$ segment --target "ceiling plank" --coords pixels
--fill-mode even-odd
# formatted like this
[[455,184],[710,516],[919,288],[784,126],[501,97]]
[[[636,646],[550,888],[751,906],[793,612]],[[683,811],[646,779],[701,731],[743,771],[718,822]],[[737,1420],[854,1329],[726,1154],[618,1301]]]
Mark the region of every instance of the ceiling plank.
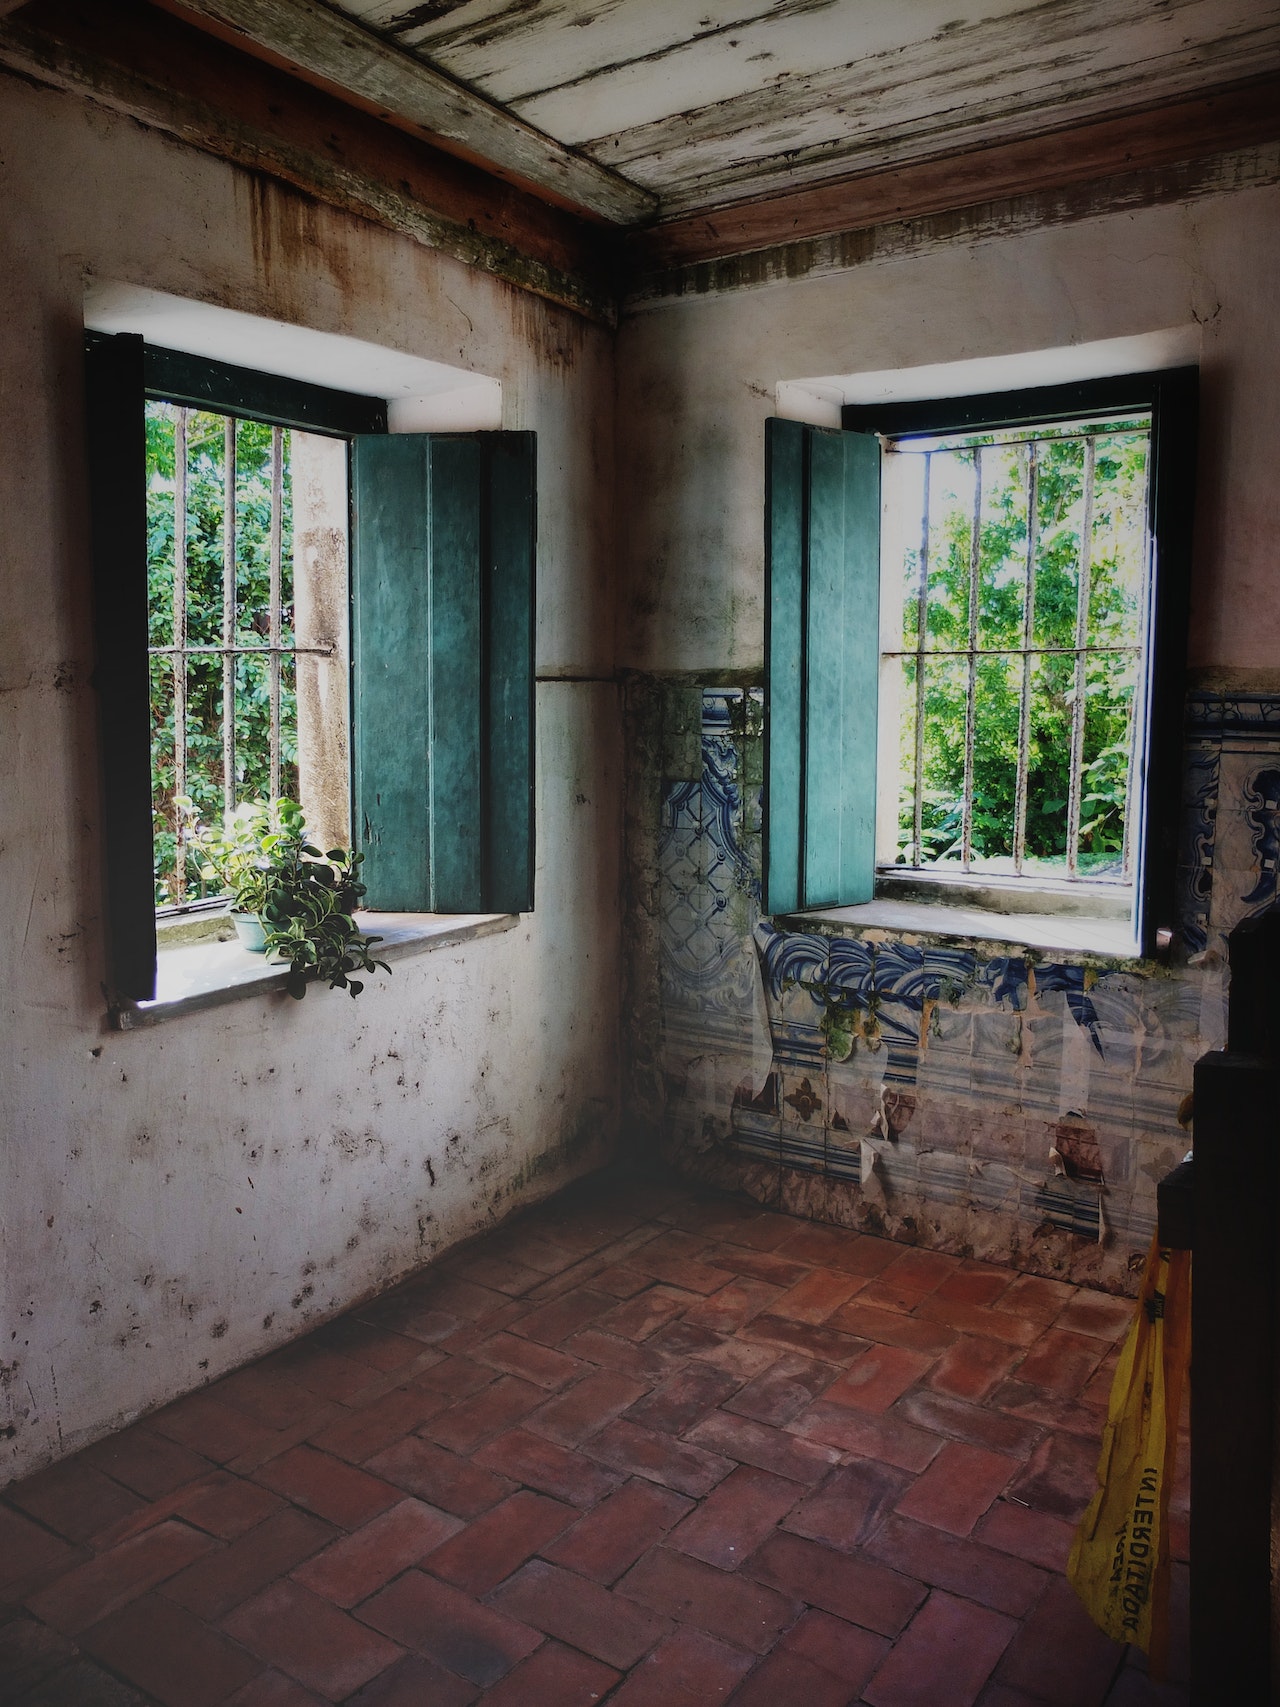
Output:
[[628,237],[627,250],[636,269],[656,271],[764,249],[771,246],[955,210],[1140,169],[1171,164],[1280,138],[1280,76],[1273,75],[1120,117],[1057,130],[1034,137],[828,181],[784,195],[761,198],[714,211],[666,221]]
[[505,112],[354,21],[312,0],[157,0],[165,8],[249,52],[288,69],[391,122],[573,209],[587,212],[612,223],[633,223],[650,215],[657,205],[653,195]]
[[[266,214],[255,220],[254,241],[261,243],[264,275],[290,242],[289,216],[305,221],[310,200],[400,233],[515,286],[609,325],[614,321],[614,232],[514,186],[282,71],[217,40],[140,0],[45,0],[0,23],[0,83],[7,68],[36,83],[71,91],[250,173],[254,207],[279,204],[281,233],[273,239]],[[271,181],[303,192],[270,198]]]

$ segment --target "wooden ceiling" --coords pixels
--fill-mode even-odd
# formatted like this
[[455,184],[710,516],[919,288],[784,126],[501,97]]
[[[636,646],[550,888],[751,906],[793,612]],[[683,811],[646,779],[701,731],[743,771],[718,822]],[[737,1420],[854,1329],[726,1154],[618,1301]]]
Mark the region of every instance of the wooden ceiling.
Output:
[[1168,100],[1280,68],[1280,5],[1273,0],[904,0],[359,0],[336,0],[343,13],[533,128],[654,196],[662,218],[715,208],[845,175],[993,144]]

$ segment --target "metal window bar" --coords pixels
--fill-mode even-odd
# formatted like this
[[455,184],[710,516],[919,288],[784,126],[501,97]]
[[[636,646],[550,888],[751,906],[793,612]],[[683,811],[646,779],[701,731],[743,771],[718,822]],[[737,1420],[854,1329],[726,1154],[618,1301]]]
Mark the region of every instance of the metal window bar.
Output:
[[[1030,751],[1031,668],[1035,657],[1067,656],[1075,660],[1066,858],[1068,880],[1080,881],[1079,846],[1083,788],[1083,750],[1088,659],[1092,656],[1143,656],[1142,644],[1089,644],[1088,631],[1092,575],[1092,527],[1096,472],[1096,441],[1120,431],[1138,431],[1125,420],[1088,430],[999,440],[1000,449],[1023,446],[1027,449],[1027,544],[1024,559],[1023,646],[982,648],[978,645],[983,476],[981,444],[918,448],[900,441],[890,447],[895,453],[921,454],[925,457],[916,646],[883,650],[882,658],[911,659],[916,666],[916,720],[913,765],[912,865],[923,869],[923,792],[926,659],[936,657],[964,659],[968,664],[960,868],[967,872],[972,866],[973,789],[976,736],[977,660],[982,657],[1022,659],[1014,835],[1014,876],[1024,875]],[[1086,456],[1084,506],[1078,576],[1074,646],[1034,646],[1035,574],[1038,545],[1038,447],[1050,438],[1083,441]],[[968,595],[968,646],[957,648],[927,646],[930,505],[932,460],[939,448],[971,450],[974,460],[974,492],[970,520]],[[1088,882],[1127,885],[1131,880],[1131,811],[1126,810],[1120,876],[1089,876]],[[1126,799],[1132,801],[1137,760],[1137,742],[1132,742]]]
[[271,508],[269,548],[269,612],[268,617],[270,649],[269,666],[269,796],[274,802],[280,795],[281,745],[280,711],[281,691],[281,617],[283,489],[283,434],[279,425],[272,427],[270,462]]
[[[187,445],[188,410],[179,407],[175,423],[174,569],[172,622],[173,650],[174,794],[185,797],[187,789],[187,670],[185,655],[187,636],[187,504],[188,490]],[[186,893],[186,820],[175,807],[175,867],[173,879],[174,902],[182,902]]]
[[224,652],[222,666],[223,713],[222,743],[223,755],[223,807],[227,814],[235,809],[235,629],[237,601],[236,480],[236,422],[234,417],[226,417],[224,426],[223,585],[222,639]]
[[980,546],[981,534],[983,461],[981,447],[974,447],[974,490],[971,520],[968,590],[968,630],[969,638],[962,813],[961,866],[966,873],[970,868],[972,853],[974,766],[976,734],[977,668],[979,620]]
[[[1126,806],[1122,845],[1122,872],[1126,880],[1131,880],[1133,872],[1133,843],[1137,815],[1132,805],[1138,798],[1140,754],[1145,742],[1145,732],[1138,721],[1150,717],[1150,705],[1142,701],[1141,709],[1136,704],[1131,715],[1129,760],[1126,777]],[[1146,543],[1146,568],[1140,630],[1150,637],[1152,617],[1154,540],[1148,536]],[[1148,444],[1143,499],[1143,515],[1150,515],[1152,461]]]
[[1067,874],[1069,879],[1079,876],[1079,851],[1087,678],[1086,673],[1086,649],[1091,587],[1092,543],[1096,449],[1094,439],[1086,440],[1083,509],[1077,570],[1076,646],[1070,758],[1067,839]]
[[930,485],[932,466],[932,453],[926,451],[924,461],[923,493],[917,601],[916,668],[916,708],[914,736],[913,823],[913,864],[918,865],[923,862],[923,784],[926,681],[923,658],[928,627],[928,584],[930,553]]
[[1035,573],[1038,538],[1037,513],[1038,454],[1034,440],[1027,448],[1027,544],[1024,562],[1024,598],[1023,653],[1020,692],[1017,771],[1015,787],[1015,819],[1013,849],[1015,875],[1022,876],[1026,852],[1032,668],[1035,609]]

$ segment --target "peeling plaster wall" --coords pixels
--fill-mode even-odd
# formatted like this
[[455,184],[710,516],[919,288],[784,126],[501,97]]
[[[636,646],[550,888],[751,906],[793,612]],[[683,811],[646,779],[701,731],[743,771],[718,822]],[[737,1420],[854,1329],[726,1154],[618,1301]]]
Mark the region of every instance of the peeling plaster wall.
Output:
[[[660,1147],[689,1173],[820,1218],[1125,1290],[1155,1225],[1155,1183],[1187,1147],[1177,1116],[1196,1057],[1224,1040],[1225,934],[1244,915],[1275,903],[1280,822],[1280,715],[1275,711],[1280,629],[1273,546],[1280,529],[1280,333],[1274,321],[1274,280],[1280,267],[1280,190],[1268,185],[1189,203],[990,234],[980,241],[920,241],[910,253],[829,274],[636,309],[619,334],[619,466],[628,472],[618,653],[628,671],[628,1036],[633,1141]],[[779,381],[1007,355],[1181,327],[1199,328],[1204,406],[1190,656],[1198,688],[1188,696],[1178,946],[1171,969],[881,931],[838,937],[780,930],[760,913],[764,431]],[[1106,1184],[1055,1173],[1050,1145]]]
[[[0,229],[5,314],[0,339],[0,502],[4,623],[0,628],[0,925],[7,973],[0,1026],[0,1216],[3,1256],[0,1430],[9,1473],[22,1474],[262,1352],[392,1281],[449,1244],[608,1159],[616,1132],[620,710],[612,670],[610,555],[612,352],[609,334],[403,238],[315,205],[83,102],[5,80],[0,115],[6,206]],[[508,933],[400,961],[355,1003],[321,989],[299,1004],[267,995],[123,1035],[105,1028],[82,414],[82,297],[86,275],[125,280],[363,339],[502,379],[506,424],[539,433],[539,673],[537,707],[539,837],[536,912]]]

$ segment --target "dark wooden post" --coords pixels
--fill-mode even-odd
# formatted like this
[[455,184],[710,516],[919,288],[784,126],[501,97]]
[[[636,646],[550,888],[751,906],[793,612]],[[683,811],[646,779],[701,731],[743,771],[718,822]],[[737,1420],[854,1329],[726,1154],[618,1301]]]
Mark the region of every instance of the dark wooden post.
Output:
[[1192,1702],[1264,1702],[1276,1699],[1271,1664],[1271,1518],[1275,1400],[1274,1352],[1277,1278],[1277,1092],[1280,1087],[1280,912],[1244,922],[1230,937],[1231,982],[1227,1051],[1207,1053],[1195,1067],[1195,1178],[1192,1385],[1191,1640]]

